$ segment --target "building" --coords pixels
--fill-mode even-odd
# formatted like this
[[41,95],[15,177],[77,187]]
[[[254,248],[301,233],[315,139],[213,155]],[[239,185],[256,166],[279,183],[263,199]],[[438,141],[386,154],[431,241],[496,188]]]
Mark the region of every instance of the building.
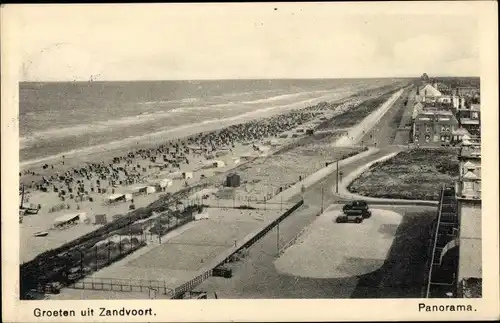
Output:
[[462,87],[457,87],[455,90],[456,95],[459,96],[477,97],[478,96],[480,92],[479,88],[470,86],[466,86]]
[[417,94],[416,100],[417,102],[421,102],[432,103],[437,102],[437,99],[443,95],[440,91],[430,84],[426,84],[418,89]]
[[461,143],[464,141],[471,140],[472,136],[471,135],[466,129],[462,128],[455,129],[457,130],[452,131],[452,138],[451,142],[454,144]]
[[474,136],[480,136],[480,126],[481,122],[480,117],[481,113],[480,112],[480,104],[471,104],[466,108],[459,108],[457,112],[457,118],[459,122],[459,126],[469,131],[470,134]]
[[451,144],[452,136],[453,132],[458,128],[458,122],[451,111],[440,110],[438,111],[424,111],[418,114],[413,123],[413,129],[412,134],[413,142],[421,146],[438,146]]
[[457,271],[457,297],[481,297],[482,285],[482,256],[481,213],[481,148],[479,143],[461,147],[459,158],[460,164],[460,176],[459,180],[456,184],[456,194],[458,205],[459,231],[459,241],[458,245],[459,253],[459,261]]

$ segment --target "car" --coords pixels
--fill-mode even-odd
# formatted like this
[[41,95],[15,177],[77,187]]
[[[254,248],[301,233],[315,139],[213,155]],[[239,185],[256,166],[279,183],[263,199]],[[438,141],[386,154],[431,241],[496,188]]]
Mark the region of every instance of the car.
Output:
[[343,210],[344,212],[347,210],[353,209],[368,210],[369,208],[367,202],[363,200],[355,200],[348,203],[343,206]]
[[349,213],[340,215],[336,218],[336,222],[339,223],[346,223],[350,222],[361,223],[363,222],[364,218],[361,212],[349,212]]

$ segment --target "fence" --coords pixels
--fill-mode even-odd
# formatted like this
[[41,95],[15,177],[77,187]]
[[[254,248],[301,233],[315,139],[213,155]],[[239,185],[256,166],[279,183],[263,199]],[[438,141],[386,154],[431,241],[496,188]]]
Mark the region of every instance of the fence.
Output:
[[257,233],[252,235],[252,237],[240,246],[234,249],[221,260],[217,260],[215,263],[210,266],[211,268],[187,282],[174,289],[174,298],[178,299],[183,297],[184,293],[191,290],[200,284],[205,280],[212,276],[213,269],[228,262],[231,257],[235,254],[242,250],[250,247],[259,240],[277,225],[282,221],[289,216],[302,205],[305,201],[301,200],[289,209],[276,219],[257,232]]
[[[438,210],[438,215],[433,228],[434,235],[433,236],[432,246],[428,263],[429,268],[426,283],[425,298],[445,297],[446,293],[450,292],[454,294],[456,288],[455,284],[456,268],[453,268],[454,264],[449,265],[442,270],[442,253],[445,246],[454,238],[454,234],[457,223],[457,215],[455,195],[453,188],[448,188],[442,187]],[[452,193],[447,196],[447,192]]]
[[104,291],[133,292],[149,292],[153,291],[157,294],[165,295],[169,298],[173,296],[173,289],[166,287],[166,281],[148,280],[118,279],[114,278],[102,278],[92,277],[90,278],[85,278],[70,285],[68,287],[75,289],[97,290]]

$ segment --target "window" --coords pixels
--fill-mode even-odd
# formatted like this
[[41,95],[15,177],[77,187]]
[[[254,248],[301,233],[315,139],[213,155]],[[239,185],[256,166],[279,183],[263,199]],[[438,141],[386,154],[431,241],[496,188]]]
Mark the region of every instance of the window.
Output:
[[445,140],[445,136],[441,136],[441,142],[444,142]]
[[446,128],[447,127],[443,126],[441,128],[441,132],[444,132]]
[[430,142],[430,138],[431,139],[429,135],[426,135],[425,137],[425,141],[428,142]]
[[478,113],[476,112],[472,112],[472,118],[474,119],[478,119]]
[[431,132],[431,128],[428,126],[426,126],[426,132],[429,133]]

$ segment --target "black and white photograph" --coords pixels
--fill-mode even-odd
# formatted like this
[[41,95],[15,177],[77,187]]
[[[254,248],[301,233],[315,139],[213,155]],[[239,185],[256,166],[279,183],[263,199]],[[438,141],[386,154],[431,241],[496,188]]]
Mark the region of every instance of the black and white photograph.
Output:
[[[61,5],[7,5],[3,13],[15,16],[15,62],[17,107],[2,103],[2,119],[6,109],[14,111],[7,127],[16,128],[18,139],[13,154],[18,167],[4,170],[12,181],[1,186],[11,192],[9,215],[2,205],[2,222],[9,216],[9,227],[2,226],[2,259],[7,248],[17,249],[9,262],[16,274],[16,303],[57,304],[51,301],[166,300],[394,300],[414,300],[414,313],[448,312],[460,318],[474,314],[491,289],[498,287],[498,263],[493,279],[486,262],[498,262],[498,204],[498,186],[488,190],[498,169],[498,160],[483,167],[485,158],[498,154],[498,147],[485,147],[485,124],[498,136],[498,95],[497,62],[485,69],[481,16],[488,4],[473,2],[420,11],[428,2],[409,2],[407,11],[373,10],[389,3],[361,4],[329,3]],[[39,304],[23,318],[48,320],[64,316],[69,320],[122,319],[160,320],[153,308],[98,307],[94,312]],[[484,213],[486,197],[496,206]],[[2,138],[2,165],[6,154]],[[483,186],[482,177],[491,177]]]

